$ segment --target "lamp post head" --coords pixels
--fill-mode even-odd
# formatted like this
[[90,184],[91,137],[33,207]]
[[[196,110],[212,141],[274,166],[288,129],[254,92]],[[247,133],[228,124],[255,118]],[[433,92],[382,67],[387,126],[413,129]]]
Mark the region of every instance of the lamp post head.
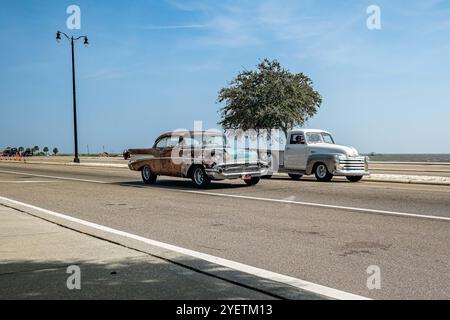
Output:
[[85,47],[88,47],[89,46],[89,42],[87,37],[85,35],[84,39],[84,43]]
[[61,38],[61,32],[59,31],[57,31],[56,36],[56,41],[59,42],[60,42]]

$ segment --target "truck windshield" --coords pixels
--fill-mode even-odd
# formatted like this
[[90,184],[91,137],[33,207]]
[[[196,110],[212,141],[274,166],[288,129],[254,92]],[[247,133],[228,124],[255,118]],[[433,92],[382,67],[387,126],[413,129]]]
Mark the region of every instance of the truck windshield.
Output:
[[334,144],[334,141],[331,135],[327,133],[323,132],[308,132],[307,131],[306,136],[307,141],[309,144],[322,143]]

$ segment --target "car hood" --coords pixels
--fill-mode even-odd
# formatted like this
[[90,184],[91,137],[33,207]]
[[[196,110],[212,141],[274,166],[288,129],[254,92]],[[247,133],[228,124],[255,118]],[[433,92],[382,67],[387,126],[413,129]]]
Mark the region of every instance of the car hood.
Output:
[[311,145],[310,149],[321,153],[329,153],[342,154],[348,156],[357,156],[359,155],[357,150],[353,147],[346,146],[334,144],[319,143],[317,144]]
[[223,158],[225,163],[242,162],[254,162],[258,161],[258,154],[255,150],[251,150],[243,148],[236,148],[226,147],[222,149],[216,148],[206,148],[214,150],[216,156],[222,157],[221,156],[221,154],[225,154]]
[[225,148],[224,150],[227,155],[226,159],[228,160],[235,161],[257,161],[258,159],[258,155],[256,151],[243,148]]

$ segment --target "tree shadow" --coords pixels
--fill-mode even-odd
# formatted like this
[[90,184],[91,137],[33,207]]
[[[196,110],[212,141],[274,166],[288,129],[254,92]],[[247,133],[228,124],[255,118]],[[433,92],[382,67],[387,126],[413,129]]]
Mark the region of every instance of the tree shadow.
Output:
[[[216,265],[206,261],[187,258],[178,258],[172,262],[154,257],[143,253],[141,256],[97,262],[81,260],[66,261],[44,260],[37,261],[27,260],[0,262],[0,299],[10,300],[15,299],[45,300],[50,299],[67,300],[90,299],[111,299],[190,300],[202,299],[207,300],[238,299],[250,299],[254,300],[287,298],[298,299],[323,299],[323,297],[280,283],[259,278],[255,276]],[[80,289],[69,289],[67,283],[70,276],[69,283],[74,284],[73,273],[66,273],[69,265],[77,265],[80,269]]]

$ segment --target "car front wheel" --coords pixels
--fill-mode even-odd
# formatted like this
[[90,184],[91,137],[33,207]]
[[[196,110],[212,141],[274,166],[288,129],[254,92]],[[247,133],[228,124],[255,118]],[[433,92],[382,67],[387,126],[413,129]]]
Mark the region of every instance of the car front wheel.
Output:
[[330,182],[333,177],[333,176],[328,170],[325,164],[323,163],[319,163],[315,166],[315,170],[314,171],[316,179],[321,182]]
[[363,177],[361,176],[348,176],[346,177],[348,181],[352,182],[356,182],[360,181]]
[[144,183],[147,184],[155,184],[157,179],[157,175],[154,174],[151,170],[149,166],[144,166],[141,172],[142,178]]
[[196,166],[193,170],[191,176],[193,183],[196,188],[203,188],[207,187],[210,183],[210,179],[206,174],[204,168],[200,166]]

